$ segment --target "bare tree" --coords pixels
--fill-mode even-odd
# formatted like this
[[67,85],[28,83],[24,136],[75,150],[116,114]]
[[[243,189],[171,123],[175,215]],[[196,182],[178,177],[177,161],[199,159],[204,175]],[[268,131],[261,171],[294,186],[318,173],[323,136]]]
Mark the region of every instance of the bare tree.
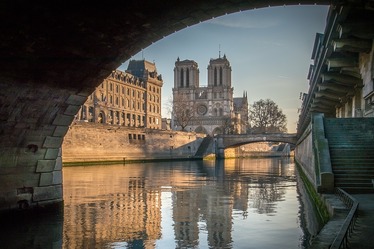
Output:
[[249,112],[249,118],[251,126],[251,132],[288,132],[286,127],[287,123],[286,117],[278,106],[275,102],[269,99],[264,100],[260,99],[262,100],[257,101],[250,105]]
[[172,115],[175,123],[184,131],[186,127],[194,116],[195,110],[195,106],[196,106],[195,102],[189,100],[189,98],[184,94],[180,93],[178,94],[174,94],[174,97],[172,109]]

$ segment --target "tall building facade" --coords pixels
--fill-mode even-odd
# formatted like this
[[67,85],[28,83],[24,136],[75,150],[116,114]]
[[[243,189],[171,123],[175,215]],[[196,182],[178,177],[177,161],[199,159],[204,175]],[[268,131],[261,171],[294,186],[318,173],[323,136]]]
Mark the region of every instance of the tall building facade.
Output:
[[78,114],[77,119],[89,122],[101,123],[126,126],[131,127],[141,127],[155,129],[161,129],[161,90],[163,83],[162,77],[157,72],[155,64],[144,60],[131,60],[126,71],[114,70],[96,89],[88,98]]
[[181,61],[179,57],[175,63],[174,74],[173,103],[172,123],[173,129],[179,130],[194,131],[209,134],[237,133],[238,134],[245,133],[248,121],[248,107],[247,96],[244,94],[242,98],[233,98],[233,89],[231,79],[231,68],[230,63],[225,55],[216,59],[211,59],[208,66],[208,82],[206,86],[200,86],[199,79],[199,71],[198,64],[192,60],[185,60]]

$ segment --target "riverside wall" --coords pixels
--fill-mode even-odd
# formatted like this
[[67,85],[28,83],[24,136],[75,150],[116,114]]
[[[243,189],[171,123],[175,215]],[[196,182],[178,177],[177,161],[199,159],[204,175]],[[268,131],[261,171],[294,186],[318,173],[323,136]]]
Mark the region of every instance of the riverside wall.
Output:
[[295,159],[297,162],[302,168],[309,181],[315,185],[316,188],[316,171],[314,154],[313,149],[312,125],[313,124],[309,124],[308,128],[306,130],[299,140],[297,145],[295,149]]
[[63,164],[86,163],[123,162],[150,160],[183,159],[192,158],[198,149],[205,135],[193,132],[187,132],[126,127],[114,125],[101,124],[77,121],[72,124],[64,138],[62,149]]

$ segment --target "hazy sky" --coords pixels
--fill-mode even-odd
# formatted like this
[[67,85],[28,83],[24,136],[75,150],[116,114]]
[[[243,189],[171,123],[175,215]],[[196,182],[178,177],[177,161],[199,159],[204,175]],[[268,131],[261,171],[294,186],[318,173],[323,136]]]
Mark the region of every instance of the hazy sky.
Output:
[[[248,91],[248,100],[250,104],[261,99],[272,99],[282,110],[287,117],[288,132],[296,132],[296,126],[298,118],[298,109],[301,105],[299,93],[308,91],[308,83],[307,76],[310,64],[312,64],[311,57],[315,36],[317,32],[323,33],[327,19],[328,6],[288,6],[284,7],[274,7],[245,11],[216,18],[184,29],[170,35],[146,48],[131,58],[137,60],[144,59],[155,62],[159,74],[162,74],[164,83],[162,93],[163,117],[170,117],[165,107],[172,94],[175,61],[178,57],[182,60],[189,59],[197,62],[200,70],[200,85],[207,85],[207,66],[211,58],[218,58],[220,47],[222,57],[224,53],[232,66],[232,85],[234,89],[234,97],[241,97],[244,91]],[[118,69],[123,70],[127,69],[128,62],[126,62]]]

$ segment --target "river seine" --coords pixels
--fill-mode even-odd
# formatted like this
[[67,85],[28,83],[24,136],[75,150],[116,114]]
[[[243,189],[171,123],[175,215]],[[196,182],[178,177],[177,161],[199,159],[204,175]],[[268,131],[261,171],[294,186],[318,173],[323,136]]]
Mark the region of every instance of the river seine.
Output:
[[64,205],[60,212],[50,214],[26,215],[16,220],[10,216],[9,224],[4,223],[0,230],[0,248],[51,248],[55,249],[128,248],[164,249],[173,248],[209,248],[286,249],[307,248],[309,239],[313,233],[309,220],[313,219],[313,212],[305,210],[303,188],[292,158],[264,158],[260,159],[228,159],[220,161],[181,161],[116,165],[63,167]]

